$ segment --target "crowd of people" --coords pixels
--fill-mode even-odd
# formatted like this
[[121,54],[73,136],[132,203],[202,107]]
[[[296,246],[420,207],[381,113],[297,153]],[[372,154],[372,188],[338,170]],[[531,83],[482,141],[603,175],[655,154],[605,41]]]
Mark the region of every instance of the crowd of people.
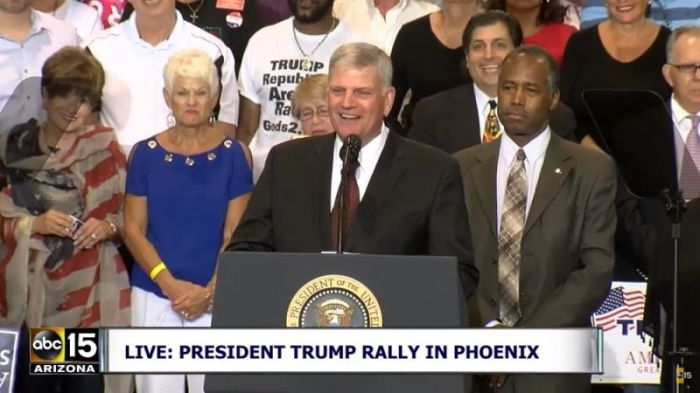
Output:
[[[600,118],[586,97],[592,92],[651,92],[669,119],[645,122],[641,111],[634,127],[663,124],[638,133],[672,140],[651,153],[660,165],[668,164],[667,186],[691,200],[700,197],[700,3],[686,0],[287,0],[289,15],[265,25],[255,2],[215,2],[211,0],[130,0],[119,24],[103,26],[96,11],[77,0],[0,0],[0,325],[21,328],[20,356],[27,356],[28,328],[42,326],[85,327],[210,327],[219,254],[225,251],[319,252],[333,249],[342,235],[347,251],[374,254],[456,256],[465,297],[472,311],[471,327],[586,327],[614,280],[649,281],[645,321],[660,343],[669,341],[671,231],[660,201],[635,196],[607,139],[609,119]],[[203,375],[78,376],[72,377],[29,376],[27,358],[20,358],[16,389],[23,392],[203,392]],[[474,388],[477,392],[590,392],[590,375],[478,375]],[[360,137],[361,150],[350,171],[342,171],[341,147],[349,134]],[[627,387],[627,392],[660,391],[660,386]],[[624,157],[634,156],[640,137],[628,144]],[[346,226],[340,235],[334,228],[341,214]],[[341,207],[339,184],[345,182]]]

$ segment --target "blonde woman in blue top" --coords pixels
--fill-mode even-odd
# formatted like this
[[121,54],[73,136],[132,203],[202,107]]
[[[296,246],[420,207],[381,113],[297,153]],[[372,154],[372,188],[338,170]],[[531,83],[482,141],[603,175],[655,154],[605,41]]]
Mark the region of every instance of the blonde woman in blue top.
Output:
[[[132,294],[132,325],[170,327],[211,326],[211,302],[216,285],[215,274],[219,251],[226,245],[247,204],[252,184],[252,176],[247,156],[243,146],[214,127],[212,114],[219,92],[219,81],[215,66],[208,55],[198,50],[183,50],[173,55],[165,66],[164,73],[165,82],[164,97],[172,113],[173,126],[149,139],[139,142],[132,151],[127,175],[124,230],[126,243],[136,260],[131,272]],[[136,379],[137,391],[141,393],[158,392],[184,392],[184,375],[137,375]],[[203,375],[187,375],[188,392],[203,392]]]

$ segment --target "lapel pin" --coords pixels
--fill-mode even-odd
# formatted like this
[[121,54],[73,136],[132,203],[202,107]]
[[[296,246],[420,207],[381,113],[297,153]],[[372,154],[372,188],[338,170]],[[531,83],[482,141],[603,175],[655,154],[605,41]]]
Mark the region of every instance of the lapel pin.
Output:
[[561,174],[562,172],[560,168],[556,168],[554,172],[557,174]]

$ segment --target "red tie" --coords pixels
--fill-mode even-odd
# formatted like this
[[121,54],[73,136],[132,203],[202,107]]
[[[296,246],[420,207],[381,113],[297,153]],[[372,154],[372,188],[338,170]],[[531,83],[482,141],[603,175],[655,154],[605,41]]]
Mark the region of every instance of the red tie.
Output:
[[[358,164],[357,162],[348,164],[350,168],[345,174],[344,204],[343,221],[343,230],[344,238],[347,238],[348,230],[355,212],[360,201],[359,192],[359,188],[356,179],[355,174]],[[338,191],[336,198],[331,214],[331,238],[333,250],[337,251],[338,233],[337,229],[338,221],[338,207],[340,194]]]

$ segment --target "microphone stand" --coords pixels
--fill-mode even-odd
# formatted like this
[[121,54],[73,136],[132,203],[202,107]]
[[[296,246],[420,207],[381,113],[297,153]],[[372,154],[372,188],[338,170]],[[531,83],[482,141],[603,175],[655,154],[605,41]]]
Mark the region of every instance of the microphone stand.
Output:
[[336,254],[344,254],[344,235],[343,230],[344,224],[345,196],[346,180],[351,169],[348,164],[353,161],[357,160],[360,147],[360,139],[355,135],[349,135],[346,139],[342,148],[341,149],[341,155],[343,160],[343,164],[341,172],[341,179],[338,191],[340,193],[338,196],[338,208],[337,233]]
[[686,379],[690,379],[690,374],[685,372],[685,359],[695,355],[686,347],[678,348],[678,289],[679,267],[679,245],[682,217],[686,209],[685,201],[681,191],[673,193],[670,190],[666,189],[662,191],[662,196],[667,214],[671,221],[672,227],[673,256],[672,323],[672,349],[665,354],[672,360],[671,367],[673,382],[673,388],[672,393],[683,393],[687,391]]
[[[694,355],[691,351],[696,348],[679,347],[679,277],[680,241],[681,223],[685,209],[685,201],[680,190],[676,190],[678,184],[672,180],[678,175],[675,154],[663,154],[676,151],[675,130],[667,98],[663,98],[656,93],[648,90],[621,90],[592,89],[581,92],[587,110],[593,120],[594,126],[607,151],[614,157],[624,181],[633,195],[639,198],[658,198],[664,203],[667,216],[671,222],[671,233],[673,252],[672,304],[668,305],[673,313],[670,323],[658,320],[659,326],[655,326],[654,338],[661,355],[666,363],[664,369],[673,379],[671,393],[687,392],[692,375],[683,369],[689,358]],[[656,309],[644,311],[655,313],[654,317],[660,316],[661,305],[646,303]],[[661,280],[661,291],[667,291],[665,278],[649,277],[650,283],[654,280]],[[669,324],[671,329],[670,343],[665,342],[668,333],[665,329]],[[688,336],[697,335],[693,330]],[[664,272],[667,265],[659,268]],[[697,310],[684,310],[691,313]],[[667,384],[668,380],[664,378],[663,383]]]

